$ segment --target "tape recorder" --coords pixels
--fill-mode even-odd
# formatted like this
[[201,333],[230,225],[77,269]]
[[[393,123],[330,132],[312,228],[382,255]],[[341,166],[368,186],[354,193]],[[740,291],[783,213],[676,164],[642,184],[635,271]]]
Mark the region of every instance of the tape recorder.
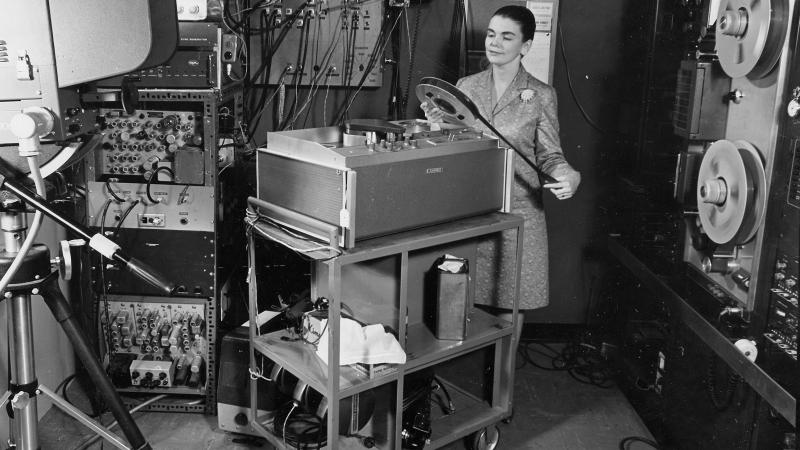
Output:
[[[724,84],[706,79],[706,85],[730,87],[723,96],[716,90],[695,90],[692,94],[705,97],[702,102],[694,98],[693,105],[706,105],[691,112],[696,115],[708,114],[723,115],[714,121],[722,132],[722,138],[714,141],[718,133],[688,134],[689,151],[681,155],[676,178],[676,196],[685,206],[686,229],[684,243],[684,259],[698,279],[733,298],[749,311],[753,310],[755,299],[754,287],[758,281],[759,259],[764,243],[763,226],[783,108],[782,99],[787,87],[789,58],[781,56],[788,54],[790,22],[795,4],[794,0],[774,0],[754,2],[743,0],[722,0],[717,11],[716,42],[718,60],[697,63],[718,65],[722,70],[707,70],[706,77],[723,77]],[[708,118],[690,117],[687,123],[710,123]],[[687,126],[676,126],[676,130],[686,132]],[[676,110],[676,118],[687,111]]]
[[507,211],[513,173],[512,151],[499,147],[497,139],[467,127],[446,124],[441,130],[431,130],[426,121],[349,121],[343,128],[330,127],[268,133],[268,145],[258,150],[257,161],[259,210],[273,220],[302,233],[334,245],[350,248],[359,240],[499,210]]

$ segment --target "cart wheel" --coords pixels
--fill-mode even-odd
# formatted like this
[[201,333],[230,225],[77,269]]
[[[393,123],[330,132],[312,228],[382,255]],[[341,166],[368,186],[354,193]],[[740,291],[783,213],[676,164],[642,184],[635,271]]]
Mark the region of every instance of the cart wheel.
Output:
[[480,430],[472,435],[469,440],[469,450],[494,450],[497,446],[500,436],[500,429],[496,426],[492,426]]
[[509,416],[500,420],[505,424],[509,424],[512,422],[514,415],[513,409],[512,409]]

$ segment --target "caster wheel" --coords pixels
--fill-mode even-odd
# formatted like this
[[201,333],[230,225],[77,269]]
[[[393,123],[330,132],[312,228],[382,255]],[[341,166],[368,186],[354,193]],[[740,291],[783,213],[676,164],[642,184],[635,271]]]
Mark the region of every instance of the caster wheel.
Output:
[[498,444],[500,436],[500,432],[498,426],[490,426],[478,431],[470,436],[469,441],[469,450],[494,450]]

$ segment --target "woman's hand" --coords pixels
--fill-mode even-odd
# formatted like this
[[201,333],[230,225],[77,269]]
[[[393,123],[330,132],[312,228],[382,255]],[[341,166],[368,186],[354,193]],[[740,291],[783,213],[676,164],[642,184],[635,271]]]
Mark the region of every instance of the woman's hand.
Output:
[[581,180],[580,172],[573,170],[569,170],[568,172],[563,174],[553,176],[558,182],[544,184],[543,187],[548,189],[560,200],[565,200],[571,198],[577,190]]
[[432,123],[440,123],[444,122],[444,115],[443,111],[434,105],[428,102],[424,102],[420,105],[425,114],[427,120]]

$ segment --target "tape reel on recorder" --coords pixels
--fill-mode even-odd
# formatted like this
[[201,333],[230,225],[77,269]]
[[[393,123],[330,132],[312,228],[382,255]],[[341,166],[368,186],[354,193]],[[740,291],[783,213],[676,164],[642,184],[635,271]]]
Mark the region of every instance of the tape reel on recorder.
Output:
[[733,142],[721,140],[712,144],[706,151],[699,170],[697,188],[697,201],[699,217],[704,231],[711,240],[719,244],[744,244],[752,239],[763,220],[766,208],[766,176],[760,155],[753,145],[743,140]]
[[788,32],[789,10],[789,0],[723,0],[720,4],[717,17],[716,37],[717,53],[720,62],[726,74],[733,78],[746,76],[752,79],[758,79],[767,75],[775,66],[781,55],[781,48]]

